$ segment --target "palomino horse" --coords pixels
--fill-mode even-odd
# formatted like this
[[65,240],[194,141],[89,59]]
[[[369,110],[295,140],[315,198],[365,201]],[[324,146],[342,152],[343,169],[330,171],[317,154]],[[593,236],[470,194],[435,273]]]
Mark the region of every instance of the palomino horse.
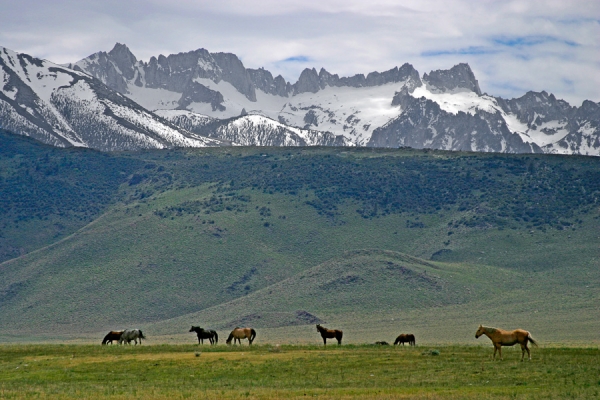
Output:
[[527,351],[529,360],[531,360],[531,356],[530,351],[527,345],[528,341],[537,347],[537,344],[527,330],[518,329],[511,331],[507,331],[500,329],[491,327],[487,327],[480,325],[475,335],[478,339],[483,333],[492,340],[494,347],[493,359],[495,360],[497,350],[502,361],[501,346],[512,346],[519,342],[522,350],[522,356],[521,361],[523,361],[525,352]]
[[137,346],[138,342],[138,339],[141,346],[142,342],[142,339],[146,339],[146,337],[145,337],[140,329],[128,329],[124,331],[123,332],[119,340],[119,344],[121,344],[125,341],[128,345],[133,340]]
[[200,327],[196,326],[192,326],[189,332],[196,332],[199,344],[203,344],[203,339],[207,339],[209,340],[211,345],[214,345],[218,343],[218,335],[216,331],[212,330],[206,330]]
[[251,345],[254,340],[256,336],[256,331],[252,328],[244,328],[236,327],[230,334],[227,340],[226,339],[226,344],[230,345],[233,338],[233,345],[237,340],[241,346],[241,339],[249,339],[249,345]]
[[321,335],[324,342],[324,345],[326,345],[326,339],[328,338],[332,339],[334,338],[338,341],[338,345],[341,345],[343,334],[344,333],[340,330],[333,330],[327,329],[319,324],[316,325],[317,330]]
[[400,334],[396,339],[394,343],[394,345],[402,344],[404,347],[404,343],[407,343],[412,346],[416,346],[416,342],[415,337],[413,334]]
[[113,340],[119,341],[124,331],[110,331],[104,338],[102,342],[102,345],[107,345],[110,341],[110,344],[113,344]]

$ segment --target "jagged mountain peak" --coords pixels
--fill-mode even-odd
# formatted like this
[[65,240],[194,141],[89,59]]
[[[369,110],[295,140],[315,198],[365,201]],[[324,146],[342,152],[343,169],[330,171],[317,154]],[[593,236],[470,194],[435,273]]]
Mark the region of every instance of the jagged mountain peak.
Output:
[[0,82],[11,83],[0,88],[0,128],[32,137],[42,142],[56,146],[66,147],[75,146],[92,148],[105,151],[134,150],[149,148],[190,147],[200,147],[224,145],[221,141],[195,135],[164,120],[145,109],[127,97],[111,89],[96,79],[85,73],[29,56],[2,49],[0,53]]
[[423,81],[430,87],[432,91],[444,93],[459,90],[467,90],[472,91],[479,95],[482,95],[478,82],[468,63],[460,63],[448,70],[439,70],[431,71],[428,75],[426,72],[423,76]]
[[[460,63],[447,70],[435,70],[420,76],[417,70],[409,63],[380,72],[341,77],[324,69],[306,68],[293,86],[280,75],[276,77],[265,68],[247,69],[235,54],[222,52],[212,53],[202,48],[187,52],[153,57],[147,62],[138,61],[126,45],[118,43],[108,52],[99,52],[77,63],[74,68],[97,78],[108,86],[149,110],[174,109],[208,115],[216,120],[210,123],[216,126],[244,114],[253,115],[260,114],[277,123],[246,118],[219,132],[228,140],[234,126],[262,136],[253,138],[238,131],[233,137],[240,138],[241,143],[281,145],[301,144],[301,140],[293,138],[297,129],[309,132],[315,137],[330,132],[333,138],[343,135],[345,140],[357,145],[430,147],[442,149],[505,152],[544,152],[568,154],[600,154],[600,121],[596,103],[590,102],[577,108],[547,92],[528,92],[519,98],[508,100],[483,94],[469,64]],[[15,98],[28,98],[24,87]],[[8,97],[16,96],[13,88]],[[181,113],[177,121],[184,121]],[[22,56],[23,63],[31,64]]]

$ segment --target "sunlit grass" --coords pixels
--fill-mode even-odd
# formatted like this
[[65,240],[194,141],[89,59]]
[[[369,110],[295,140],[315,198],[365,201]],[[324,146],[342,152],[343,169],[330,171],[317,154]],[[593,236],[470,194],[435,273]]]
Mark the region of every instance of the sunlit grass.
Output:
[[343,346],[305,346],[201,347],[189,345],[134,346],[42,345],[12,345],[0,347],[0,398],[7,398],[228,398],[302,398],[306,397],[333,398],[540,398],[594,398],[600,394],[600,351],[596,348],[534,348],[532,362],[520,362],[516,352],[506,352],[504,361],[490,361],[491,348],[468,346],[409,347]]

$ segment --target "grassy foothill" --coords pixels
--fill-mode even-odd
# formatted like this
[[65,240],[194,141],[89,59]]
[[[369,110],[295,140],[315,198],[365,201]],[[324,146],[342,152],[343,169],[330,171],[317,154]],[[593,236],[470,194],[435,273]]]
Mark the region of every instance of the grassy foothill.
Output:
[[368,345],[288,346],[257,345],[240,347],[183,345],[121,346],[78,345],[6,345],[0,346],[0,399],[40,398],[109,398],[113,399],[140,398],[170,399],[193,398],[237,399],[302,398],[338,399],[365,398],[535,399],[598,398],[600,394],[600,352],[598,348],[542,347],[532,349],[532,361],[520,362],[520,348],[505,348],[503,361],[491,361],[492,346],[471,346],[401,347]]

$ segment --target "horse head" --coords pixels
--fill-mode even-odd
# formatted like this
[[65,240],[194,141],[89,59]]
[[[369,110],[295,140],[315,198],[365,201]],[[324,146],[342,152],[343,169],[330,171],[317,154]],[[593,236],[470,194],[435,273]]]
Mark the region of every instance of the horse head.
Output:
[[480,325],[475,335],[476,338],[478,338],[485,333],[485,331],[484,327],[480,324]]
[[316,325],[317,331],[318,331],[320,332],[323,328],[320,324],[318,324]]

